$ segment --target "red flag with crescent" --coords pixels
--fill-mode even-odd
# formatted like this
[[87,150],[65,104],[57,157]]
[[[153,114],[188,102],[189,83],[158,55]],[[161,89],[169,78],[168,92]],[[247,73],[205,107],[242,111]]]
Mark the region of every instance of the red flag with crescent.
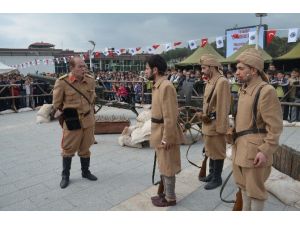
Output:
[[267,45],[269,45],[272,41],[274,37],[276,34],[276,30],[268,30],[267,33]]
[[202,48],[205,47],[208,42],[208,38],[204,38],[202,39],[201,40],[201,46]]

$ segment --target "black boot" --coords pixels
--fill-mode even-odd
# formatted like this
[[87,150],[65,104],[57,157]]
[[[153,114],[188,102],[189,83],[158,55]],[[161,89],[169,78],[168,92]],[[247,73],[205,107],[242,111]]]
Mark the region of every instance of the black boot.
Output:
[[70,170],[71,168],[72,157],[63,157],[63,164],[62,179],[60,183],[60,186],[62,189],[67,187],[69,183]]
[[222,185],[222,178],[221,176],[223,168],[224,160],[214,160],[214,172],[212,180],[207,184],[203,187],[207,190],[215,189],[216,188]]
[[208,176],[204,177],[200,177],[199,175],[199,180],[203,182],[210,182],[212,180],[214,172],[214,159],[213,161],[210,157],[209,162],[209,172]]
[[82,177],[85,178],[86,178],[92,181],[96,181],[97,179],[97,177],[92,174],[91,173],[89,170],[90,162],[90,158],[84,158],[80,157],[81,165],[82,173]]

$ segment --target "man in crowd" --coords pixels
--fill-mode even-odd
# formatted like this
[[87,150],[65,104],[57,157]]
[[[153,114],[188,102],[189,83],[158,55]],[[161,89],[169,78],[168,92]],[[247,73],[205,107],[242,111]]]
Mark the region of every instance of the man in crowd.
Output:
[[266,75],[263,71],[264,65],[264,61],[259,51],[255,49],[246,49],[237,59],[238,62],[236,74],[238,79],[243,85],[240,91],[238,103],[238,107],[235,122],[235,138],[232,155],[233,163],[233,173],[235,181],[242,191],[243,205],[243,210],[249,210],[256,211],[263,210],[264,206],[264,202],[267,198],[267,192],[264,183],[270,175],[271,167],[273,160],[272,155],[277,150],[279,138],[282,131],[282,113],[280,103],[275,90],[268,82]]
[[[300,103],[300,70],[297,68],[295,68],[291,73],[291,79],[290,77],[289,82],[290,88],[293,90],[290,90],[290,98],[291,102],[298,103]],[[290,107],[292,111],[291,114],[291,119],[290,117],[291,122],[298,121],[300,121],[300,107],[292,106],[294,107]]]
[[177,124],[178,108],[176,90],[172,84],[165,75],[167,65],[164,59],[159,55],[153,55],[147,60],[145,73],[148,80],[153,80],[154,84],[152,92],[151,129],[150,144],[155,150],[157,156],[158,166],[161,176],[161,182],[163,182],[164,188],[164,193],[160,195],[151,198],[153,205],[159,207],[176,206],[175,182],[176,180],[175,175],[180,172],[181,168],[180,149],[180,145],[183,141],[183,136],[181,131]]
[[65,188],[68,186],[71,166],[72,156],[77,152],[80,157],[82,173],[82,177],[94,181],[98,178],[92,174],[89,169],[90,163],[90,157],[91,153],[89,149],[94,142],[94,130],[95,120],[94,116],[93,105],[95,98],[95,78],[85,73],[86,66],[83,60],[79,57],[75,57],[70,60],[70,73],[61,77],[56,81],[53,92],[53,104],[54,108],[62,111],[64,120],[62,124],[63,132],[63,137],[61,142],[61,146],[63,161],[62,179],[60,185],[61,188]]

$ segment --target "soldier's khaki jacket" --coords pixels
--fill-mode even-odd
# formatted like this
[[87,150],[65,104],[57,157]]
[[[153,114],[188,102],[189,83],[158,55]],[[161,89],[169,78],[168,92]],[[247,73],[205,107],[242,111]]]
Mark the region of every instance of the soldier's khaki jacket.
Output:
[[[167,79],[164,75],[154,84],[152,92],[152,99],[151,118],[162,119],[165,121],[162,123],[151,123],[151,128],[150,145],[156,149],[156,151],[160,173],[167,176],[173,176],[181,170],[180,151],[179,145],[183,142],[183,136],[182,132],[177,123],[178,111],[178,107],[176,90],[171,82],[167,80]],[[174,144],[176,147],[166,150],[160,147],[162,140],[170,144]]]
[[[93,105],[89,104],[87,100],[81,95],[66,83],[64,80],[65,79],[77,89],[81,92],[89,99],[91,103],[95,103],[94,102],[96,96],[95,91],[95,81],[93,77],[89,75],[85,74],[82,81],[75,80],[71,73],[63,76],[56,80],[53,91],[53,105],[55,109],[75,108],[79,115],[82,128],[87,128],[95,125],[95,121]],[[83,114],[90,112],[87,116],[83,117]],[[67,129],[65,122],[62,128]]]
[[[203,101],[203,114],[207,114],[212,112],[216,112],[216,119],[209,123],[202,123],[202,133],[205,135],[211,135],[209,136],[215,135],[226,134],[227,130],[229,126],[229,121],[228,116],[229,116],[231,100],[230,85],[227,79],[219,73],[215,73],[210,80],[206,83]],[[213,92],[212,96],[209,102],[207,102],[210,95]]]
[[256,123],[258,128],[265,128],[267,131],[266,135],[261,133],[257,134],[249,134],[238,138],[233,146],[233,163],[242,167],[253,168],[253,162],[256,155],[259,151],[263,152],[267,158],[267,164],[264,166],[270,166],[273,162],[273,153],[278,149],[279,143],[279,138],[283,128],[282,113],[281,106],[275,90],[272,86],[267,84],[259,77],[255,79],[252,79],[246,88],[244,86],[240,91],[235,126],[236,132],[251,129],[253,114],[253,105],[255,96],[260,86],[265,85],[261,90],[258,102],[257,111],[257,119]]

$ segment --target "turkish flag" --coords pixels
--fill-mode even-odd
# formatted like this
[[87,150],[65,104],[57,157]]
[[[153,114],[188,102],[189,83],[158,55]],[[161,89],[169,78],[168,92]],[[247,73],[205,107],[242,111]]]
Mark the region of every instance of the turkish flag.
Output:
[[141,48],[142,47],[137,47],[136,50],[137,53]]
[[178,46],[181,45],[182,42],[174,42],[174,46]]
[[208,38],[205,38],[201,39],[201,46],[202,48],[205,47],[205,46],[208,42]]
[[156,49],[161,45],[157,44],[154,44],[152,47],[155,49]]
[[100,52],[95,52],[94,57],[96,58],[100,58]]
[[276,30],[268,30],[267,33],[267,45],[269,45],[272,41],[274,37],[276,34]]

